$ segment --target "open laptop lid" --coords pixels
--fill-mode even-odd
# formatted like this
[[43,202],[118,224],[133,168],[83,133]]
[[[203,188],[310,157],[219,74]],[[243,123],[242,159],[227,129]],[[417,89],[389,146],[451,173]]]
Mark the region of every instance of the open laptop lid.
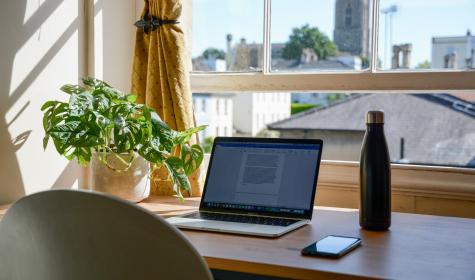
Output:
[[204,189],[200,205],[200,210],[238,213],[246,213],[306,219],[311,219],[321,158],[322,140],[316,139],[249,138],[238,137],[215,137]]

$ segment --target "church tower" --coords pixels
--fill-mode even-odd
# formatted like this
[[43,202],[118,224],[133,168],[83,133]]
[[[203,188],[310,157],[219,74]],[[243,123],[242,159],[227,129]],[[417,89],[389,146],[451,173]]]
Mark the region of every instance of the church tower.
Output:
[[334,41],[340,52],[345,52],[361,56],[368,57],[369,41],[369,0],[336,0],[335,5],[335,18]]

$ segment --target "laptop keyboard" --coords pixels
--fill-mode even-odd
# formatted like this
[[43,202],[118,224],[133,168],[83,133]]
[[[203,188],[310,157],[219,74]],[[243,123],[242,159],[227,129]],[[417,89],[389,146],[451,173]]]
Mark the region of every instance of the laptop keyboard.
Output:
[[230,214],[214,213],[204,212],[196,212],[184,217],[188,218],[199,219],[232,222],[245,223],[266,225],[279,226],[287,226],[292,224],[298,221],[293,219],[277,218],[266,217],[254,216],[240,215]]

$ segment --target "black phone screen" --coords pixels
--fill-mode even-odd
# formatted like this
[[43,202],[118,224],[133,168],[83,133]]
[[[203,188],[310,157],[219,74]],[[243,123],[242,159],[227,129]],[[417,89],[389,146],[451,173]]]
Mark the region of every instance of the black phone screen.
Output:
[[332,257],[338,257],[342,256],[356,247],[361,244],[361,239],[353,237],[335,236],[330,235],[302,249],[302,254],[307,255],[325,256]]

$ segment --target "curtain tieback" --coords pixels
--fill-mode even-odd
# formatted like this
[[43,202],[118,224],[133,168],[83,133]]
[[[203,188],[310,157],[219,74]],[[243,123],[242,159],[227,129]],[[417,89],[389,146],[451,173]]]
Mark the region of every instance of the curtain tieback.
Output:
[[136,21],[134,25],[138,28],[143,29],[143,31],[147,34],[149,34],[151,30],[152,31],[163,25],[170,24],[177,24],[180,22],[176,20],[166,20],[162,19],[146,14],[146,16],[145,14],[141,20]]

